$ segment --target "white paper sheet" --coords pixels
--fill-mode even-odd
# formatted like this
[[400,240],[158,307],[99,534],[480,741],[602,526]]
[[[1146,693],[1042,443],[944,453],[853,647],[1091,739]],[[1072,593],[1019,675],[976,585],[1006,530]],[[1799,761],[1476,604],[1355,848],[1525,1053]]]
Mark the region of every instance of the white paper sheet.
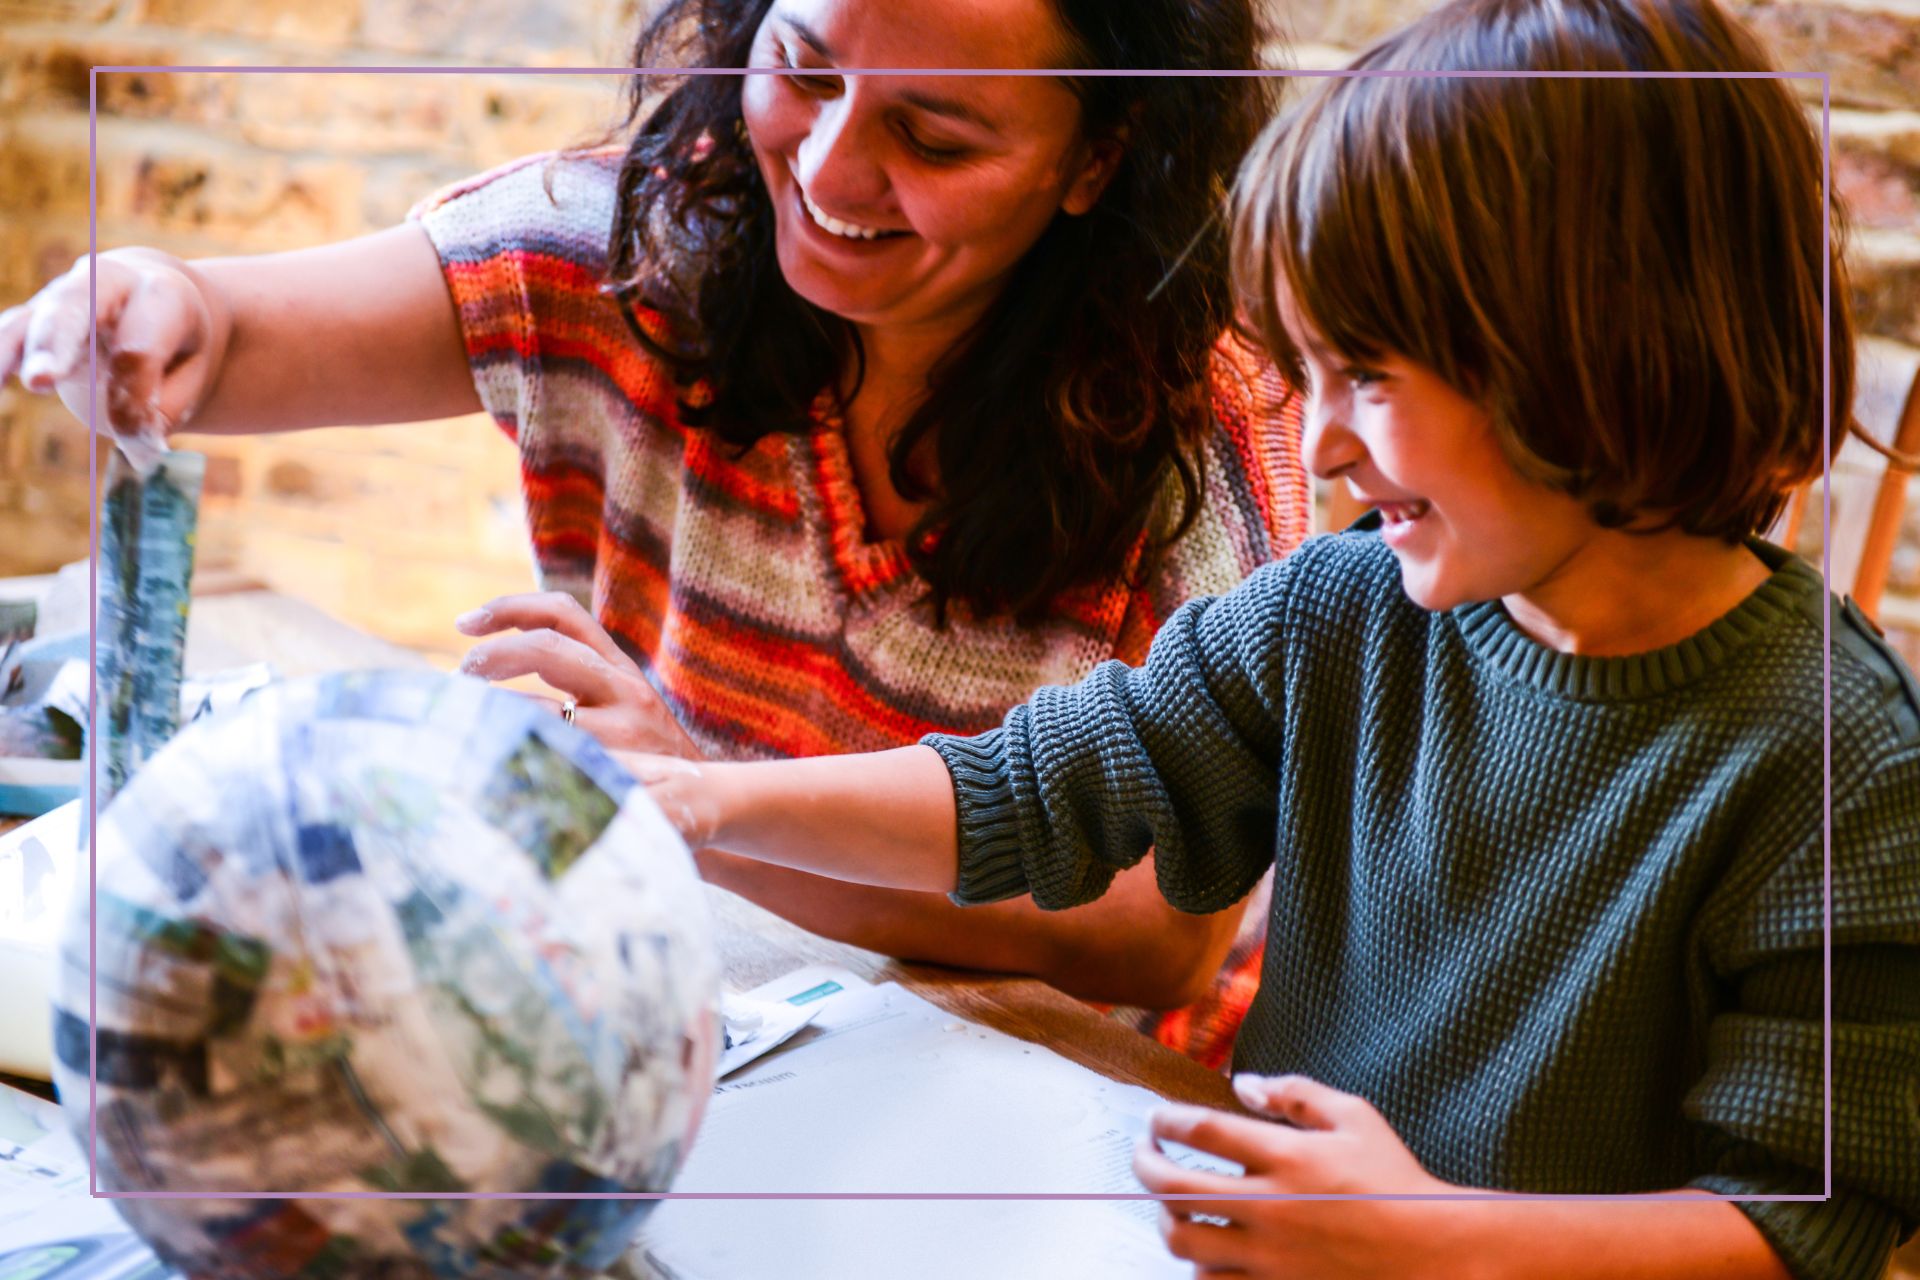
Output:
[[59,1280],[177,1280],[179,1274],[160,1264],[120,1217],[112,1201],[88,1197],[86,1155],[69,1134],[58,1106],[5,1086],[0,1086],[0,1276],[23,1275]]
[[[892,984],[834,995],[795,1041],[719,1084],[676,1190],[776,1193],[1139,1193],[1129,1160],[1158,1096],[1145,1089],[1110,1081],[1045,1049],[958,1019]],[[1191,1268],[1167,1254],[1153,1226],[1158,1208],[1152,1201],[679,1201],[666,1202],[649,1218],[631,1260],[639,1274],[690,1280],[777,1275],[794,1279],[886,1274],[937,1280],[1032,1274],[1122,1280],[1188,1276]],[[1223,1170],[1234,1168],[1187,1154],[1187,1160]]]

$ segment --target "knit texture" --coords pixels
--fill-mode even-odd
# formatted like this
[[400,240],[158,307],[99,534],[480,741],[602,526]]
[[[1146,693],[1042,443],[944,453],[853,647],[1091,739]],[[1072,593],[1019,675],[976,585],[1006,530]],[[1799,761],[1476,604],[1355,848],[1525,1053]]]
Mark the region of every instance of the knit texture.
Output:
[[[824,396],[794,432],[767,435],[742,456],[710,434],[681,425],[670,374],[635,341],[619,303],[602,292],[619,152],[531,157],[444,190],[413,211],[439,253],[484,409],[519,447],[533,557],[540,584],[576,596],[641,667],[697,745],[713,759],[763,759],[878,750],[912,743],[928,731],[981,732],[1041,685],[1073,683],[1104,660],[1141,661],[1159,624],[1190,596],[1227,590],[1257,565],[1294,548],[1305,535],[1309,492],[1298,454],[1298,418],[1271,366],[1224,339],[1215,356],[1212,403],[1218,429],[1204,443],[1207,487],[1198,520],[1137,590],[1121,579],[1071,592],[1043,624],[1024,627],[959,611],[944,631],[935,628],[902,543],[871,541],[842,431]],[[1249,919],[1213,999],[1146,1028],[1202,1058],[1224,1059],[1257,971],[1264,918]]]
[[[1222,598],[1192,602],[1167,623],[1143,669],[1106,665],[1075,689],[1045,690],[978,739],[930,737],[954,775],[961,813],[961,902],[1029,893],[1047,907],[1087,901],[1152,844],[1162,891],[1184,910],[1216,910],[1275,869],[1265,969],[1234,1055],[1238,1069],[1307,1075],[1371,1100],[1433,1175],[1462,1185],[1550,1192],[1635,1192],[1691,1185],[1728,1195],[1820,1194],[1823,1188],[1822,946],[1822,588],[1817,574],[1772,546],[1752,543],[1773,574],[1729,615],[1675,646],[1635,657],[1583,658],[1546,649],[1518,630],[1498,601],[1429,614],[1406,599],[1393,555],[1373,531],[1317,539]],[[1741,1204],[1798,1276],[1872,1278],[1920,1214],[1920,688],[1851,613],[1835,610],[1832,684],[1833,1198],[1822,1203]]]

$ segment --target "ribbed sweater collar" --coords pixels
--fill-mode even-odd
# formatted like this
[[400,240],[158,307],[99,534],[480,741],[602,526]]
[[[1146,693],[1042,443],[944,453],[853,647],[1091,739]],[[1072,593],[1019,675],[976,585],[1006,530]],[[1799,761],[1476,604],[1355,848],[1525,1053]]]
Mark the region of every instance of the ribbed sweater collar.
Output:
[[1498,599],[1457,607],[1450,616],[1471,652],[1495,670],[1550,695],[1578,701],[1625,701],[1661,695],[1686,685],[1725,664],[1737,651],[1796,611],[1819,612],[1808,603],[1822,591],[1822,580],[1811,568],[1782,549],[1755,538],[1747,543],[1773,572],[1736,607],[1705,628],[1671,646],[1635,655],[1600,657],[1565,654],[1540,643],[1521,630]]

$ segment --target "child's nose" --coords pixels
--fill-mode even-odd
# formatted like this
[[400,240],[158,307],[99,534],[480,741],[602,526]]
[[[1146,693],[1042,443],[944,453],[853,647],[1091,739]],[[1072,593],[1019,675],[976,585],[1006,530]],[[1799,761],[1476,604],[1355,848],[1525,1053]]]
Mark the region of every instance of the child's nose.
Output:
[[1303,457],[1311,473],[1323,479],[1337,478],[1360,462],[1366,454],[1360,438],[1348,428],[1337,406],[1328,398],[1316,396],[1309,400],[1303,418],[1304,430]]
[[856,78],[847,76],[845,89],[835,98],[822,103],[807,134],[797,149],[795,172],[807,196],[829,212],[848,217],[872,207],[887,190],[884,169],[876,161],[868,127],[854,87]]

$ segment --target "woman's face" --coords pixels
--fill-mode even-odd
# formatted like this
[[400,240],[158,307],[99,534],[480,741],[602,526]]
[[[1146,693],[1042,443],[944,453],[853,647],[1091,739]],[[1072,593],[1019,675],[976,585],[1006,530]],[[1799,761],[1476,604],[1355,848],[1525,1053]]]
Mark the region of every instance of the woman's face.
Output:
[[778,260],[788,284],[807,301],[862,326],[965,329],[997,295],[1011,269],[1059,211],[1080,215],[1093,205],[1118,159],[1117,144],[1092,145],[1082,137],[1077,97],[1056,77],[857,75],[848,70],[944,67],[1039,68],[1061,65],[1068,41],[1049,0],[777,0],[756,34],[751,66],[798,69],[799,75],[748,75],[741,90],[744,121],[774,208]]

